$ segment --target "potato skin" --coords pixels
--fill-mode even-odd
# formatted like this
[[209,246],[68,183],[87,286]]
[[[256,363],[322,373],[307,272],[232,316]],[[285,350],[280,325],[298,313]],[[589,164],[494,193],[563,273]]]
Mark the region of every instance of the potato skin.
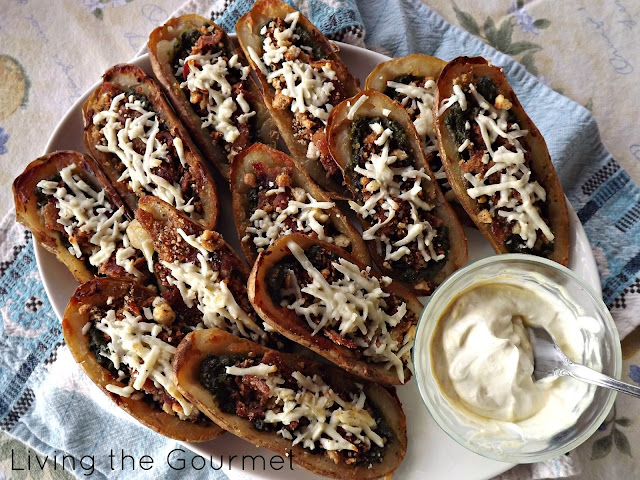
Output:
[[[199,424],[181,420],[176,416],[164,412],[141,400],[123,397],[108,391],[105,386],[112,384],[126,386],[98,363],[94,355],[89,349],[88,336],[82,333],[82,329],[89,320],[89,310],[94,306],[117,309],[124,301],[126,295],[135,301],[157,296],[154,292],[134,282],[122,279],[101,278],[92,280],[78,287],[66,307],[62,322],[64,339],[75,360],[94,383],[117,405],[145,426],[165,436],[179,441],[200,442],[210,440],[223,434],[224,430],[210,422]],[[114,304],[107,306],[107,301],[111,296]]]
[[[318,201],[325,202],[331,201],[330,196],[316,184],[305,170],[301,168],[295,160],[283,153],[262,144],[257,143],[235,157],[232,166],[230,180],[234,217],[239,238],[242,239],[248,226],[250,217],[248,195],[250,188],[244,181],[245,174],[253,173],[253,164],[259,162],[269,167],[287,167],[292,169],[292,187],[302,188]],[[368,250],[360,234],[347,219],[336,205],[329,212],[331,222],[337,230],[349,237],[351,243],[350,247],[345,249],[349,253],[365,264],[370,261]],[[258,256],[258,252],[253,242],[246,242],[240,241],[243,253],[249,264],[253,264]]]
[[215,228],[219,209],[216,186],[210,171],[192,141],[187,131],[178,119],[162,94],[160,89],[153,79],[137,66],[128,64],[118,64],[107,70],[103,76],[103,83],[98,86],[82,107],[85,128],[84,135],[84,143],[87,150],[100,166],[130,210],[135,211],[141,196],[131,191],[126,181],[118,181],[120,175],[118,167],[121,162],[113,153],[99,151],[96,147],[102,137],[99,127],[93,124],[93,118],[96,113],[108,109],[115,92],[120,92],[132,89],[146,96],[150,102],[150,107],[167,126],[173,137],[178,136],[182,139],[186,162],[193,179],[203,207],[202,218],[198,221],[206,228]]
[[[447,62],[438,58],[422,54],[412,54],[404,57],[395,58],[379,64],[375,67],[367,77],[365,84],[365,89],[370,89],[385,93],[388,81],[392,81],[399,76],[408,75],[412,75],[423,78],[428,77],[432,77],[436,81]],[[463,225],[475,228],[475,224],[468,216],[457,200],[453,191],[447,190],[441,186],[444,195],[449,204]],[[433,155],[437,155],[437,152],[430,155],[425,154],[425,159],[433,171]],[[423,141],[423,149],[427,146]]]
[[[181,229],[188,235],[199,237],[202,245],[211,254],[212,262],[218,262],[217,266],[210,267],[219,272],[218,281],[226,281],[239,307],[261,326],[261,321],[249,301],[246,286],[250,271],[243,260],[218,232],[203,229],[199,224],[194,222],[165,202],[154,197],[148,196],[140,200],[140,207],[136,213],[136,218],[153,241],[153,247],[158,256],[159,261],[174,262],[199,262],[196,258],[197,251],[195,247],[187,245],[182,239],[177,230]],[[284,339],[278,334],[266,332],[263,340],[270,345],[285,348]],[[167,280],[159,279],[164,283],[164,287],[169,287]],[[159,269],[157,274],[161,276]]]
[[[385,95],[375,90],[365,90],[356,96],[339,104],[330,114],[327,126],[330,151],[345,175],[345,183],[355,195],[354,179],[346,174],[347,166],[353,154],[351,145],[350,130],[352,123],[360,117],[382,117],[384,108],[390,111],[388,117],[403,127],[407,135],[417,169],[423,167],[432,180],[434,175],[425,160],[420,140],[406,111]],[[435,215],[444,221],[449,230],[449,255],[443,268],[431,280],[423,280],[408,286],[417,295],[428,295],[453,272],[467,263],[468,256],[466,235],[460,222],[435,181],[422,180],[422,188],[435,206]],[[384,259],[377,251],[375,241],[368,241],[370,254],[380,269],[387,275],[395,279],[398,277],[393,270],[383,267]],[[352,121],[347,118],[350,107],[364,95],[368,97],[355,113]],[[370,228],[372,224],[367,220],[360,219],[363,229]]]
[[550,227],[555,236],[553,253],[549,258],[567,267],[569,259],[569,225],[567,204],[562,188],[550,158],[546,143],[540,132],[524,111],[513,90],[509,85],[502,69],[491,64],[483,57],[458,57],[450,62],[443,70],[439,78],[435,106],[436,128],[441,156],[449,182],[464,209],[497,253],[509,253],[506,245],[498,240],[491,230],[489,224],[479,221],[478,214],[482,210],[477,201],[467,195],[459,163],[460,157],[454,137],[445,124],[449,109],[439,116],[437,110],[441,102],[452,95],[454,80],[465,79],[460,82],[464,85],[472,82],[476,79],[485,76],[494,81],[499,92],[512,103],[512,110],[516,116],[520,128],[530,131],[526,137],[532,157],[531,170],[535,173],[536,179],[547,193]]
[[[244,65],[248,64],[241,49],[237,47],[221,28],[208,19],[195,14],[188,14],[172,18],[152,31],[147,44],[152,67],[158,82],[181,120],[190,133],[194,141],[207,159],[225,179],[229,179],[230,163],[227,159],[224,149],[217,143],[213,142],[206,129],[202,128],[202,122],[174,74],[173,67],[174,60],[173,53],[176,44],[182,33],[197,29],[203,26],[215,26],[223,35],[224,48],[232,54],[238,54],[240,63]],[[278,131],[265,106],[260,89],[250,75],[244,82],[246,88],[251,94],[254,99],[249,102],[256,115],[256,125],[261,126],[257,133],[259,141],[274,147],[278,137]]]
[[[307,146],[294,137],[292,127],[294,116],[290,110],[282,110],[274,108],[273,103],[275,91],[249,54],[249,47],[253,48],[260,56],[262,52],[262,38],[260,34],[260,29],[269,19],[285,17],[296,10],[280,0],[258,0],[249,12],[239,19],[236,25],[237,38],[261,85],[265,103],[277,125],[281,135],[290,153],[309,174],[320,187],[329,193],[332,198],[345,199],[351,198],[342,185],[326,176],[326,172],[318,160],[311,160],[306,158]],[[328,40],[304,15],[300,14],[298,24],[308,31],[314,43],[318,45],[325,55],[325,59],[334,62],[338,65],[340,82],[344,84],[347,96],[351,97],[360,91],[358,84],[336,52],[338,48]]]
[[[357,359],[351,350],[335,343],[321,335],[312,336],[306,321],[299,318],[295,312],[285,307],[274,304],[268,291],[267,276],[269,270],[283,258],[290,254],[287,244],[291,241],[295,242],[305,251],[313,245],[319,245],[358,266],[362,271],[368,266],[335,246],[300,234],[292,234],[277,239],[274,244],[259,255],[252,269],[248,284],[249,298],[258,314],[272,327],[287,338],[314,351],[352,374],[364,379],[388,385],[399,385],[400,381],[395,371],[387,370],[384,366]],[[423,306],[411,292],[395,281],[384,289],[396,295],[407,303],[407,307],[419,317]],[[412,372],[405,368],[405,383],[409,381]],[[382,277],[376,271],[370,271],[371,276]]]
[[350,480],[375,479],[388,475],[400,465],[406,452],[407,441],[406,432],[406,419],[394,389],[390,389],[354,378],[337,368],[309,360],[297,355],[278,353],[283,362],[308,376],[319,374],[327,384],[351,387],[356,383],[364,383],[364,390],[367,398],[375,404],[384,416],[387,423],[394,431],[395,439],[387,445],[384,460],[370,468],[336,464],[324,455],[313,454],[299,445],[291,447],[291,442],[273,432],[256,430],[249,421],[235,415],[222,412],[214,396],[199,383],[199,371],[202,360],[208,355],[227,355],[256,353],[263,354],[270,350],[245,339],[241,339],[219,329],[209,329],[188,334],[178,348],[174,364],[174,369],[178,387],[185,397],[226,430],[258,446],[264,447],[284,456],[292,453],[293,462],[314,473],[331,478]]
[[[106,197],[111,205],[117,209],[124,205],[122,200],[113,188],[100,168],[92,158],[79,152],[66,150],[55,152],[41,157],[31,162],[19,176],[13,181],[13,191],[16,210],[16,220],[30,229],[35,239],[46,249],[55,255],[71,272],[80,283],[93,279],[98,271],[93,271],[80,259],[74,255],[64,246],[62,233],[47,229],[38,205],[37,184],[42,180],[46,180],[58,174],[64,168],[72,164],[76,165],[75,173],[97,191],[105,190]],[[134,218],[131,212],[125,205],[125,216],[130,219]],[[147,275],[143,280],[152,281]]]

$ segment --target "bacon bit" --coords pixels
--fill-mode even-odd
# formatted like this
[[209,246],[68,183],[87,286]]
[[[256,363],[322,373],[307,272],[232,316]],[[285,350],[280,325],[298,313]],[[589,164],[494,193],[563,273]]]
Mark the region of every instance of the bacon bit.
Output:
[[220,29],[216,29],[211,35],[204,35],[200,36],[198,40],[192,49],[191,54],[205,53],[209,50],[218,47],[222,39],[223,34]]
[[500,243],[504,243],[506,240],[508,235],[511,231],[510,226],[503,221],[492,221],[491,226],[491,231],[496,237]]
[[132,299],[127,297],[126,299],[125,297],[125,308],[129,310],[135,316],[141,316],[141,313],[137,305]]
[[352,349],[358,349],[357,344],[352,340],[346,338],[342,336],[336,332],[332,330],[324,329],[323,332],[325,336],[333,342],[339,345]]
[[428,213],[426,215],[425,213],[425,218],[432,226],[437,228],[443,225],[443,220],[435,216]]
[[42,211],[44,217],[46,229],[50,231],[64,231],[64,228],[57,221],[59,217],[59,210],[56,202],[54,199],[50,199],[50,200],[45,206]]
[[280,193],[275,196],[273,203],[274,208],[278,207],[282,209],[286,209],[289,204],[289,198],[288,194],[284,193]]
[[253,168],[255,173],[261,180],[264,179],[268,179],[268,173],[267,168],[265,164],[261,162],[256,162],[254,163],[253,164]]
[[268,397],[270,393],[270,388],[265,381],[254,375],[246,375],[242,377],[242,382],[251,388],[251,389],[256,391],[263,395]]

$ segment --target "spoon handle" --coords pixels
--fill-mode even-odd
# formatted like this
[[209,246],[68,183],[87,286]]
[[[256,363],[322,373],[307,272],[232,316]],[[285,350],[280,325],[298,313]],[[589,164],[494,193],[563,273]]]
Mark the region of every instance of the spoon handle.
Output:
[[612,389],[633,396],[640,398],[640,387],[629,384],[615,379],[591,369],[583,365],[572,363],[564,366],[565,374],[582,381]]

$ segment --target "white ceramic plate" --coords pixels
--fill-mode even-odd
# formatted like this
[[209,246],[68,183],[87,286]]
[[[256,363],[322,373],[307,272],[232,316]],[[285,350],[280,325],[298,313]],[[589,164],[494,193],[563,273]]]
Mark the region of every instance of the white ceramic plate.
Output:
[[[421,480],[427,478],[462,478],[470,480],[478,480],[490,478],[503,472],[513,466],[484,458],[462,447],[441,430],[430,416],[422,402],[415,381],[411,380],[409,384],[397,389],[408,421],[408,449],[405,459],[396,473],[396,478],[404,480]],[[209,456],[218,464],[222,455],[225,460],[223,470],[232,480],[265,479],[286,479],[309,480],[322,478],[295,467],[292,472],[287,461],[284,466],[276,462],[277,471],[270,468],[269,460],[274,456],[269,450],[256,447],[232,435],[225,435],[216,440],[200,444],[186,444],[189,448],[209,461]],[[61,319],[67,303],[78,284],[66,267],[37,243],[35,249],[36,258],[45,289],[57,315]],[[571,262],[569,267],[590,283],[596,291],[600,293],[600,283],[597,268],[585,233],[574,212],[570,206]],[[75,103],[59,124],[50,139],[44,153],[65,149],[84,151],[81,107],[91,93],[93,88]],[[386,56],[364,49],[340,43],[342,58],[362,84],[370,71],[379,63],[388,60]],[[222,208],[218,229],[229,243],[239,251],[239,244],[229,201],[220,201]],[[467,229],[470,262],[493,254],[492,248],[477,230]],[[257,468],[253,470],[241,469],[242,455],[262,455],[266,460],[267,467],[264,471],[260,460],[256,461]],[[131,62],[152,74],[148,55],[144,55]],[[218,185],[221,198],[229,194],[226,186]],[[229,456],[237,456],[229,468]],[[250,468],[251,462],[248,458],[245,467]]]

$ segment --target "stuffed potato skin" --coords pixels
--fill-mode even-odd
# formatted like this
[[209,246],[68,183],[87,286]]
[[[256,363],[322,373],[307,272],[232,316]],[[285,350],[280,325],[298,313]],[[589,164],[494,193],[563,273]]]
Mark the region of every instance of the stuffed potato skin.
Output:
[[[255,210],[250,204],[254,189],[258,188],[257,183],[254,188],[246,182],[254,183],[260,172],[277,181],[279,172],[285,173],[291,189],[301,189],[318,202],[331,202],[328,194],[318,187],[305,170],[299,167],[297,163],[292,158],[281,152],[261,144],[255,144],[236,157],[233,162],[230,179],[234,215],[238,236],[241,240],[241,247],[245,257],[252,266],[259,253],[257,247],[247,232],[247,228],[252,225],[251,218]],[[343,236],[338,242],[348,240],[348,244],[342,243],[342,248],[363,263],[367,264],[370,260],[367,248],[360,234],[335,205],[322,211],[329,217],[324,225],[335,230],[336,236]]]
[[136,218],[153,243],[155,269],[160,283],[174,295],[181,298],[187,308],[200,317],[207,328],[222,327],[234,333],[277,348],[284,348],[283,338],[276,334],[267,332],[262,327],[262,322],[254,310],[247,296],[247,283],[249,268],[218,232],[205,229],[182,214],[165,202],[154,197],[148,196],[140,200],[139,208],[136,212]]
[[[118,64],[107,70],[103,76],[103,81],[86,101],[82,109],[85,127],[84,143],[87,150],[96,160],[126,204],[132,211],[136,210],[139,198],[149,194],[162,195],[182,208],[206,228],[215,228],[219,208],[216,187],[211,174],[184,127],[175,115],[154,80],[136,65]],[[157,118],[161,129],[155,138],[162,137],[162,143],[170,153],[159,165],[150,164],[161,181],[166,181],[172,188],[158,187],[148,176],[145,169],[142,182],[149,182],[146,186],[138,180],[134,182],[130,170],[115,153],[106,150],[107,139],[102,132],[102,123],[109,118],[109,111],[115,98],[123,94],[124,112],[133,119],[138,114],[126,106],[129,99],[134,98],[134,103],[140,102],[144,109],[155,114],[150,118]],[[147,150],[143,145],[136,146],[135,139],[130,139],[134,149]],[[122,123],[115,128],[122,132]],[[177,147],[180,138],[181,149]],[[137,183],[134,190],[131,183]],[[121,148],[119,139],[117,148]]]
[[[531,181],[536,181],[546,191],[546,200],[543,204],[547,211],[548,226],[555,237],[552,251],[542,254],[550,259],[566,266],[569,260],[569,223],[566,199],[549,155],[546,143],[540,132],[524,111],[502,70],[481,57],[458,57],[450,62],[443,70],[439,78],[436,100],[436,126],[441,156],[449,181],[457,197],[469,216],[487,239],[497,253],[508,253],[513,251],[497,233],[493,226],[496,222],[486,216],[486,203],[481,203],[482,197],[472,199],[468,193],[463,167],[466,162],[461,153],[454,132],[450,126],[454,124],[452,108],[443,108],[442,104],[454,95],[454,85],[466,91],[470,85],[488,79],[495,89],[496,103],[498,111],[507,110],[509,114],[509,124],[517,125],[521,131],[529,132],[519,139],[526,144],[525,161],[531,171]],[[527,248],[522,253],[541,254]],[[519,236],[514,231],[512,237]]]
[[[326,147],[325,126],[315,118],[312,130],[318,134],[311,143],[317,143],[316,147],[322,154],[317,158],[309,158],[309,141],[293,131],[296,117],[287,104],[283,106],[283,98],[269,82],[267,78],[267,70],[263,70],[264,64],[256,62],[256,57],[260,57],[264,54],[262,29],[270,20],[283,21],[289,15],[296,14],[297,10],[279,0],[258,0],[250,11],[238,20],[236,27],[239,42],[261,84],[265,103],[276,123],[283,139],[290,153],[309,174],[316,183],[334,198],[344,199],[350,197],[343,187],[343,181],[339,168],[331,175],[323,164],[333,168],[334,162]],[[300,14],[296,24],[307,33],[307,40],[313,47],[314,52],[312,61],[321,64],[329,64],[335,72],[338,88],[341,92],[337,97],[341,100],[352,96],[360,91],[358,84],[336,52],[337,48],[306,18]],[[303,133],[303,128],[299,127]]]
[[[334,367],[319,363],[297,355],[279,353],[246,340],[238,338],[218,329],[190,333],[182,342],[176,355],[174,370],[179,388],[184,395],[224,429],[258,446],[264,447],[284,456],[291,452],[295,463],[314,473],[331,478],[348,480],[380,478],[390,473],[398,467],[406,452],[407,441],[406,432],[406,418],[394,390],[357,379]],[[300,445],[291,446],[291,441],[279,436],[273,431],[259,431],[248,420],[222,410],[217,400],[200,382],[199,373],[202,362],[207,356],[260,355],[265,353],[276,354],[280,363],[286,365],[289,369],[299,371],[308,376],[319,375],[330,385],[352,390],[356,382],[364,384],[363,390],[367,396],[384,416],[386,423],[392,428],[394,439],[386,447],[382,462],[372,464],[371,468],[364,466],[337,464],[325,455],[310,452]]]
[[[272,269],[292,254],[288,246],[289,242],[293,242],[307,252],[312,248],[320,248],[355,265],[361,271],[367,270],[368,266],[347,254],[336,246],[299,234],[292,234],[280,238],[269,248],[260,254],[253,267],[248,283],[249,297],[258,314],[274,329],[291,340],[319,354],[352,374],[364,379],[388,385],[397,385],[405,383],[410,379],[411,372],[404,366],[404,382],[393,369],[389,369],[385,364],[368,361],[365,356],[359,356],[359,349],[350,348],[337,337],[323,335],[321,331],[315,335],[303,317],[273,299],[270,292]],[[400,323],[407,322],[407,331],[411,335],[423,307],[419,300],[408,290],[400,284],[394,282],[384,287],[384,291],[392,294],[407,305],[407,313]],[[369,270],[368,275],[380,280],[382,276],[376,272]]]
[[179,419],[174,415],[166,413],[153,405],[142,400],[120,396],[106,389],[107,385],[124,386],[110,371],[99,364],[89,346],[89,336],[82,332],[86,324],[90,322],[90,312],[93,307],[101,307],[105,309],[119,308],[125,300],[134,303],[145,301],[156,296],[154,292],[129,280],[101,278],[92,280],[78,287],[65,309],[62,324],[65,341],[76,361],[95,384],[117,405],[147,427],[165,436],[179,441],[200,442],[214,439],[225,432],[214,423],[206,421],[195,423]]
[[[412,169],[421,169],[428,177],[421,180],[420,184],[425,200],[433,205],[431,212],[447,229],[446,237],[442,239],[444,252],[445,258],[432,265],[434,261],[429,261],[424,268],[410,263],[398,268],[397,264],[387,262],[382,251],[378,250],[376,239],[366,239],[366,230],[374,228],[371,214],[366,219],[359,215],[359,219],[365,231],[363,235],[369,246],[371,256],[384,273],[410,287],[418,295],[428,295],[448,276],[466,263],[468,257],[466,236],[459,220],[444,197],[424,156],[420,140],[406,111],[382,93],[372,90],[367,90],[342,103],[331,112],[328,125],[329,148],[344,174],[346,184],[356,198],[364,189],[362,182],[365,178],[356,172],[355,158],[359,158],[363,146],[355,147],[352,130],[358,121],[368,123],[370,119],[381,119],[385,122],[392,122],[406,140],[406,145],[409,150]],[[411,268],[416,271],[416,278],[409,277],[405,278],[400,277],[399,270],[406,271]],[[428,274],[425,278],[420,276],[421,268],[426,270]],[[429,268],[435,268],[435,273],[428,273]],[[363,198],[357,201],[363,203]]]
[[[97,164],[90,156],[77,152],[68,150],[55,152],[33,160],[13,182],[13,191],[16,210],[16,220],[30,229],[36,241],[53,254],[68,268],[77,280],[82,283],[103,275],[111,276],[134,277],[114,265],[113,258],[103,262],[104,266],[90,264],[89,259],[91,253],[83,242],[81,257],[76,256],[69,248],[69,235],[63,231],[58,223],[58,210],[55,204],[54,197],[45,195],[38,186],[40,182],[59,178],[61,170],[72,168],[73,175],[77,176],[96,192],[104,191],[105,201],[110,205],[113,212],[121,208],[124,212],[122,220],[129,221],[134,217],[109,182],[105,175]],[[144,283],[153,282],[153,276],[144,265],[137,264],[140,271],[139,280]],[[122,243],[117,243],[118,248],[122,247]]]
[[[448,181],[439,153],[435,128],[435,114],[433,107],[437,84],[435,83],[447,62],[438,58],[422,54],[412,54],[407,56],[393,59],[381,63],[375,67],[367,77],[365,84],[365,89],[371,89],[384,93],[406,109],[410,115],[422,143],[425,159],[433,172],[445,197],[463,225],[476,227],[459,203]],[[397,89],[397,84],[408,85],[418,85],[422,87],[413,93],[409,87],[405,90],[411,95],[402,94],[402,88]],[[424,100],[431,101],[428,105]]]
[[[180,87],[185,77],[176,75],[177,54],[189,55],[192,46],[184,46],[190,36],[197,35],[203,28],[208,36],[220,38],[219,46],[214,47],[214,51],[222,51],[224,56],[229,57],[238,54],[238,65],[247,65],[247,61],[243,54],[221,28],[206,18],[193,14],[188,14],[170,19],[162,26],[156,28],[150,35],[148,43],[149,54],[154,74],[178,115],[205,156],[224,178],[228,178],[231,163],[224,139],[213,140],[211,135],[217,133],[211,126],[203,128],[203,119],[199,116],[189,98],[189,89]],[[260,90],[253,77],[249,76],[239,83],[251,98],[247,99],[250,110],[257,112],[254,118],[250,120],[251,138],[274,147],[278,137],[278,131],[265,106]],[[236,101],[237,94],[230,96]]]

